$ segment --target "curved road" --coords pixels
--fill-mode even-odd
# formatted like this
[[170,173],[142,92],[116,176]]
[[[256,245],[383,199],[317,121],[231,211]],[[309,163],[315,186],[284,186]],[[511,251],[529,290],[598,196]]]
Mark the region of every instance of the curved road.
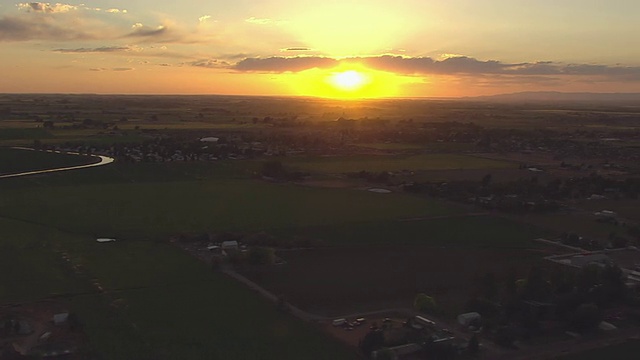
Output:
[[[99,162],[90,164],[74,166],[58,168],[42,170],[31,171],[4,175],[0,175],[0,179],[7,178],[11,178],[25,176],[48,173],[88,168],[106,165],[115,162],[114,158],[109,157],[100,155],[92,155],[92,157],[97,157],[101,160]],[[16,147],[12,149],[35,151],[34,149],[26,148]],[[66,154],[76,155],[80,155],[79,153],[71,152],[66,152]],[[62,152],[49,150],[46,152],[58,153]]]

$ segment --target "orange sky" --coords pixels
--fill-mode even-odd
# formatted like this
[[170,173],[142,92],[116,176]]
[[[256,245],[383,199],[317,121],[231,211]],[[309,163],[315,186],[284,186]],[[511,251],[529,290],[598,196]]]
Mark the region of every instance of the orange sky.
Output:
[[[605,92],[640,92],[640,22],[635,18],[640,11],[640,1],[620,0],[609,4],[574,0],[525,2],[500,0],[474,1],[470,0],[442,1],[419,0],[319,1],[250,0],[136,1],[107,0],[78,3],[0,3],[0,92],[228,94],[268,95],[304,95],[343,98],[373,97],[468,96],[535,90]],[[362,83],[347,89],[333,81],[337,74],[356,71]]]

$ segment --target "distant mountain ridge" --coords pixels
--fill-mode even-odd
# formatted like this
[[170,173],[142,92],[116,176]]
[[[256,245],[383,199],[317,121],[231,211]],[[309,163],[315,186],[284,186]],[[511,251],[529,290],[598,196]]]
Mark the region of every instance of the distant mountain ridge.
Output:
[[464,100],[481,101],[498,101],[511,102],[532,101],[539,102],[537,101],[551,102],[555,101],[564,102],[635,102],[640,102],[640,93],[602,93],[580,92],[533,91],[529,92],[521,92],[486,96],[468,97]]

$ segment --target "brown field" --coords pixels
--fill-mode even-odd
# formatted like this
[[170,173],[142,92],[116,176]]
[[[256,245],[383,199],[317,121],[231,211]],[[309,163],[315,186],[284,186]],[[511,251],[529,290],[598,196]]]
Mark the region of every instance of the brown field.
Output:
[[305,310],[322,315],[333,316],[386,309],[411,307],[416,294],[422,292],[434,296],[445,315],[452,316],[463,309],[476,287],[477,279],[492,271],[499,279],[503,279],[511,268],[521,277],[547,252],[532,244],[531,249],[479,249],[435,247],[403,247],[335,248],[287,251],[278,254],[287,264],[269,267],[251,267],[241,270],[243,274],[274,293],[285,296],[289,302]]

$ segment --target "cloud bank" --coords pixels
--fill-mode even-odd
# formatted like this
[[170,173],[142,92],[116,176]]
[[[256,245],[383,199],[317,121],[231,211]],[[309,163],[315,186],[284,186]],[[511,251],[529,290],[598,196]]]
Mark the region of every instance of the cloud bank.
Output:
[[449,57],[442,60],[435,60],[430,57],[412,57],[389,55],[380,56],[356,57],[340,59],[318,56],[273,57],[263,58],[247,58],[234,65],[232,69],[245,72],[269,72],[273,73],[298,72],[315,68],[330,68],[342,64],[361,64],[369,68],[404,75],[500,75],[533,76],[600,76],[632,81],[640,81],[640,66],[617,66],[590,64],[567,64],[555,62],[539,62],[505,63],[495,60],[484,61],[465,56]]

